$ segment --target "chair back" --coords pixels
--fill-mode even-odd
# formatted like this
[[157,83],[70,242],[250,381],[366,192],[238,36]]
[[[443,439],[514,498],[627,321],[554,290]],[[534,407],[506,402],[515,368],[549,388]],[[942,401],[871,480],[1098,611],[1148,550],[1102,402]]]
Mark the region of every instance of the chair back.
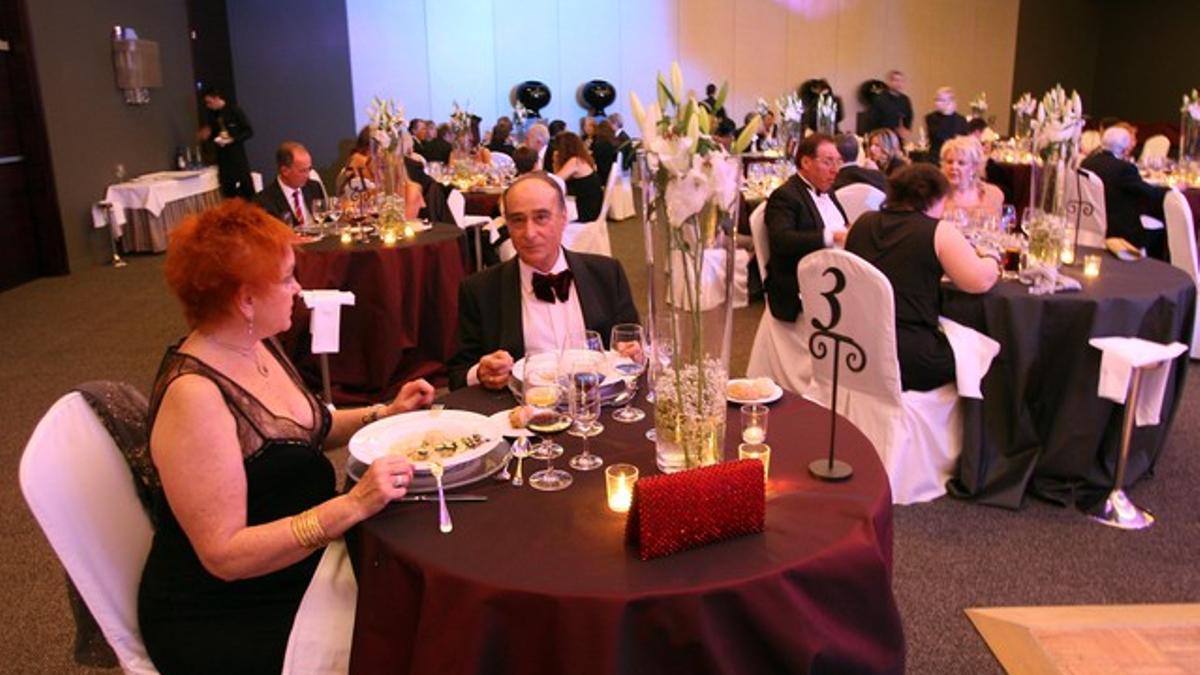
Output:
[[757,265],[760,273],[760,280],[765,283],[767,275],[767,266],[770,256],[769,238],[765,224],[765,208],[768,201],[764,200],[755,207],[749,217],[749,222]]
[[1088,155],[1100,147],[1102,139],[1100,132],[1096,130],[1086,130],[1081,134],[1080,141],[1080,149],[1083,155]]
[[446,196],[446,204],[456,225],[461,228],[465,228],[465,198],[461,191],[452,187]]
[[[1194,283],[1200,283],[1200,265],[1197,260],[1196,238],[1194,228],[1194,216],[1185,197],[1178,189],[1172,188],[1164,197],[1164,206],[1167,240],[1171,264],[1188,274]],[[1194,359],[1200,358],[1200,312],[1196,312],[1192,337],[1190,357]]]
[[834,364],[834,342],[819,335],[824,330],[850,338],[860,347],[865,356],[865,367],[856,373],[850,366],[859,363],[856,349],[846,343],[840,346],[839,387],[900,405],[901,387],[896,341],[894,298],[892,287],[885,275],[862,258],[840,249],[824,249],[804,256],[797,267],[797,277],[804,300],[804,312],[798,320],[808,322],[807,328],[815,335],[811,344],[813,375],[814,382],[822,389],[831,390]]
[[[606,223],[618,181],[621,175],[619,170],[614,170],[610,169],[609,175],[604,190],[601,209],[596,220],[601,223]],[[617,168],[615,164],[613,168]]]
[[492,166],[498,169],[502,169],[515,168],[515,164],[512,158],[507,154],[500,152],[491,152],[491,162]]
[[125,673],[156,673],[143,644],[138,624],[137,607],[138,587],[153,535],[150,522],[135,491],[133,475],[115,442],[81,394],[72,392],[59,399],[41,419],[27,444],[19,468],[19,485],[33,514],[119,660]]
[[835,191],[836,198],[845,212],[847,219],[846,227],[850,227],[863,213],[878,210],[885,199],[885,193],[874,186],[864,183],[853,183],[842,187]]
[[1148,160],[1155,159],[1165,159],[1169,153],[1170,145],[1170,141],[1168,137],[1162,134],[1158,134],[1148,138],[1143,145],[1142,151],[1139,157],[1139,163],[1144,163]]
[[1103,181],[1090,170],[1079,168],[1074,175],[1068,175],[1065,188],[1068,218],[1072,224],[1077,222],[1079,227],[1078,244],[1099,248],[1104,248],[1107,229],[1106,206]]

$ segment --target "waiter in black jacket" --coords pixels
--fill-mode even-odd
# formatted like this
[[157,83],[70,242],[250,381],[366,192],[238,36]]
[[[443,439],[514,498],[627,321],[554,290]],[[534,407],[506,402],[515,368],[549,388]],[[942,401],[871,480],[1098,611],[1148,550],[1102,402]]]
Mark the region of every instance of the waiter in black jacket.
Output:
[[248,161],[243,143],[253,136],[253,130],[244,112],[236,105],[226,101],[221,91],[211,86],[205,88],[202,93],[205,106],[208,110],[205,123],[199,130],[197,135],[200,141],[210,141],[215,145],[221,193],[225,198],[234,197],[253,198],[254,192]]

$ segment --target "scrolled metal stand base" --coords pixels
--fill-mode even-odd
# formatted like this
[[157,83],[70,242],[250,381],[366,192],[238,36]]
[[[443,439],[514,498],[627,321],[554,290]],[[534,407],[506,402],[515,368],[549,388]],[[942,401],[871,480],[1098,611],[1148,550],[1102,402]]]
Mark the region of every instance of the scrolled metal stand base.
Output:
[[808,469],[811,475],[821,480],[832,482],[839,482],[847,480],[853,475],[853,468],[848,463],[838,460],[830,461],[826,459],[818,459],[809,464]]
[[1147,528],[1154,524],[1155,518],[1152,514],[1136,506],[1127,496],[1123,490],[1113,490],[1102,506],[1099,513],[1091,516],[1093,520],[1111,527],[1128,530],[1138,530]]

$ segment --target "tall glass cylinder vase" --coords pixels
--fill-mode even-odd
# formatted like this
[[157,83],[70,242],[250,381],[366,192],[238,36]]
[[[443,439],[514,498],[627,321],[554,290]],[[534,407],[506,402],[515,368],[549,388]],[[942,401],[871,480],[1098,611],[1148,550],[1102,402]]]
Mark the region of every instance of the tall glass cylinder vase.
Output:
[[1050,143],[1043,147],[1032,165],[1031,205],[1035,214],[1034,221],[1029,225],[1030,255],[1035,261],[1056,267],[1061,263],[1074,264],[1077,226],[1067,214],[1072,211],[1067,202],[1067,183],[1074,174],[1075,145],[1073,140]]
[[1195,164],[1200,162],[1200,120],[1195,119],[1186,108],[1181,113],[1179,152],[1179,164],[1182,171],[1194,172],[1196,168]]
[[1032,115],[1018,110],[1015,114],[1014,133],[1014,138],[1018,141],[1018,146],[1028,150],[1026,143],[1032,136]]
[[[725,390],[728,379],[732,324],[734,264],[738,199],[733,199],[731,207],[722,206],[718,197],[710,196],[696,214],[672,222],[671,214],[679,211],[667,205],[688,199],[683,193],[697,189],[698,175],[694,172],[682,177],[671,175],[665,166],[652,167],[642,153],[638,157],[642,194],[641,202],[649,273],[649,324],[654,356],[651,361],[655,397],[656,461],[659,470],[668,473],[723,462],[727,405]],[[739,159],[721,156],[721,173],[739,192],[742,173]]]
[[378,192],[377,200],[379,230],[381,235],[390,231],[394,233],[403,227],[405,208],[406,171],[405,164],[405,138],[401,137],[386,143],[373,139],[371,146],[373,168]]

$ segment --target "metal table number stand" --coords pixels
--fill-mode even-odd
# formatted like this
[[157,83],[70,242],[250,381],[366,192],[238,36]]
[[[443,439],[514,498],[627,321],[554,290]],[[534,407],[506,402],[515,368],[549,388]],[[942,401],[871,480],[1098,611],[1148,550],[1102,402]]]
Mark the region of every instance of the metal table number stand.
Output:
[[835,277],[835,285],[831,290],[821,294],[830,306],[830,321],[826,324],[814,317],[810,322],[815,331],[809,338],[809,348],[813,359],[824,360],[829,354],[829,344],[832,343],[832,389],[830,405],[829,451],[827,459],[818,459],[809,464],[809,472],[818,479],[833,482],[848,480],[853,474],[853,466],[843,461],[835,459],[838,391],[843,345],[847,346],[845,365],[853,372],[861,372],[865,367],[868,358],[861,346],[851,337],[832,331],[841,321],[841,306],[836,297],[846,286],[845,274],[834,266],[825,270],[824,275]]

